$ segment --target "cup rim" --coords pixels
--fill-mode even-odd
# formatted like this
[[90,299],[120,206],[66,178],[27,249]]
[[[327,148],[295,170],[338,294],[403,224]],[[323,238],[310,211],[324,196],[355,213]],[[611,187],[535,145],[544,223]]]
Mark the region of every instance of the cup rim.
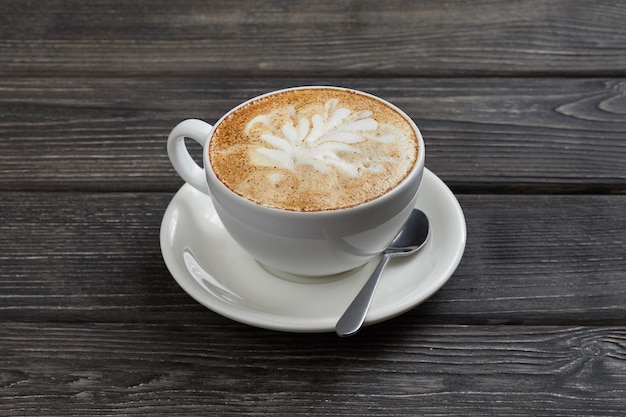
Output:
[[[203,162],[209,188],[217,187],[221,190],[246,206],[266,210],[271,213],[278,213],[282,215],[311,217],[328,215],[330,213],[354,213],[360,210],[365,210],[401,192],[404,188],[409,186],[413,179],[419,172],[423,172],[425,165],[425,147],[423,137],[416,123],[400,108],[386,100],[370,93],[346,87],[323,85],[307,85],[284,88],[264,93],[248,99],[234,107],[223,115],[212,125],[206,147],[203,152]],[[301,89],[332,89],[350,92],[366,96],[383,103],[395,111],[408,121],[417,136],[418,146],[417,158],[413,166],[404,178],[389,191],[375,198],[350,207],[312,211],[303,211],[291,210],[268,206],[256,203],[238,194],[225,185],[216,175],[210,162],[209,149],[216,128],[230,115],[251,102],[273,95]]]

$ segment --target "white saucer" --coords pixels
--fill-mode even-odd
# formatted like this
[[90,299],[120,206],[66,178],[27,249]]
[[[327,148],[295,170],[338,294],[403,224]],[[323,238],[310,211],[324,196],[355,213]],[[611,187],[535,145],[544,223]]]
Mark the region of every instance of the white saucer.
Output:
[[[217,313],[242,323],[274,330],[300,332],[332,332],[337,321],[374,269],[377,259],[354,271],[330,278],[310,278],[286,279],[270,274],[236,244],[225,230],[214,209],[210,198],[185,183],[172,199],[162,219],[160,238],[162,254],[168,269],[181,287],[198,302]],[[388,265],[380,282],[366,320],[367,325],[388,319],[408,311],[435,293],[451,276],[460,262],[466,244],[466,226],[462,209],[452,192],[436,175],[426,169],[416,205],[428,215],[431,228],[429,241],[421,251],[410,257],[393,259]]]

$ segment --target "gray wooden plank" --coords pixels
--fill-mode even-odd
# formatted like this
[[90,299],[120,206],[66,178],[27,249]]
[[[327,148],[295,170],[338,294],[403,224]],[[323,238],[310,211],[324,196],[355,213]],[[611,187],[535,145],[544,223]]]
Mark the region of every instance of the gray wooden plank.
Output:
[[626,389],[626,327],[527,326],[401,326],[393,324],[348,340],[331,335],[296,335],[252,329],[245,331],[227,325],[211,326],[190,322],[177,325],[135,324],[50,324],[4,323],[0,328],[1,363],[0,368],[0,412],[4,416],[44,415],[51,416],[210,415],[231,416],[292,415],[399,416],[485,415],[510,416],[622,416]]
[[200,118],[212,123],[233,106],[263,92],[295,85],[325,84],[347,86],[377,94],[404,109],[419,125],[425,137],[427,165],[458,191],[585,192],[626,192],[626,79],[463,78],[376,79],[313,79],[229,80],[166,78],[153,79],[83,78],[20,78],[0,81],[0,190],[45,190],[174,191],[182,182],[171,167],[165,149],[165,140],[172,127],[185,118]]
[[[399,323],[613,325],[626,322],[626,209],[626,196],[458,195],[467,220],[468,239],[466,252],[458,269],[442,289],[426,302],[399,319]],[[224,323],[229,322],[199,305],[180,289],[170,275],[161,257],[158,237],[161,218],[172,195],[167,193],[0,193],[0,320],[43,321],[169,322]]]
[[[621,196],[458,195],[466,216],[468,231],[468,240],[463,262],[443,292],[436,295],[415,314],[426,312],[444,321],[449,317],[453,322],[463,322],[463,314],[474,322],[495,324],[508,323],[576,323],[583,324],[606,323],[623,324],[626,311],[626,201]],[[490,306],[485,311],[479,304]]]
[[580,0],[499,2],[492,0],[473,2],[405,1],[339,1],[335,0],[258,2],[250,0],[204,2],[200,0],[129,2],[116,0],[92,2],[82,1],[54,1],[35,7],[29,2],[2,0],[0,4],[0,76],[67,74],[118,74],[135,75],[190,74],[206,76],[320,76],[533,75],[553,74],[622,76],[626,70],[626,9],[622,2],[607,0],[591,2]]

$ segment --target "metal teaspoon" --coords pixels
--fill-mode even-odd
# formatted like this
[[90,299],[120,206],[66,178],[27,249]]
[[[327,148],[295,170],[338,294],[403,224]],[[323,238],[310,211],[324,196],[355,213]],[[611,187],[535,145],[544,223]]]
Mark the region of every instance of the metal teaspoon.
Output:
[[413,209],[408,219],[391,243],[385,250],[376,268],[361,290],[336,324],[336,335],[343,337],[352,336],[358,332],[362,326],[372,301],[379,279],[384,268],[391,258],[397,256],[406,256],[414,253],[421,249],[428,239],[429,235],[429,222],[425,213],[418,209]]

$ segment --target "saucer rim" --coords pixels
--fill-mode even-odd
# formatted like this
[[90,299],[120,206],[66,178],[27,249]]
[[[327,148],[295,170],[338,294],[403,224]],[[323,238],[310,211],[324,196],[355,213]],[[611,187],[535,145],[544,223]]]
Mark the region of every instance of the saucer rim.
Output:
[[[317,320],[313,319],[301,320],[293,319],[284,315],[273,315],[264,311],[242,308],[218,299],[195,280],[179,262],[168,244],[168,237],[172,210],[177,200],[181,198],[190,186],[184,183],[170,201],[162,219],[160,235],[161,252],[166,265],[173,278],[184,291],[200,304],[218,314],[238,322],[256,327],[280,331],[308,333],[318,333],[334,331],[335,319],[332,323],[325,319]],[[426,167],[423,180],[433,182],[433,187],[437,192],[445,194],[445,203],[452,206],[459,228],[453,232],[458,239],[453,256],[448,261],[447,268],[423,291],[416,293],[410,292],[411,297],[403,297],[402,302],[398,301],[394,307],[373,305],[365,322],[366,326],[381,322],[400,315],[414,308],[437,292],[450,278],[458,266],[463,256],[466,244],[466,226],[465,219],[461,206],[452,192],[440,178]],[[378,257],[368,263],[373,264],[377,262]],[[201,195],[207,199],[211,205],[209,196]],[[271,276],[277,280],[282,278]],[[420,201],[418,197],[417,208]]]

